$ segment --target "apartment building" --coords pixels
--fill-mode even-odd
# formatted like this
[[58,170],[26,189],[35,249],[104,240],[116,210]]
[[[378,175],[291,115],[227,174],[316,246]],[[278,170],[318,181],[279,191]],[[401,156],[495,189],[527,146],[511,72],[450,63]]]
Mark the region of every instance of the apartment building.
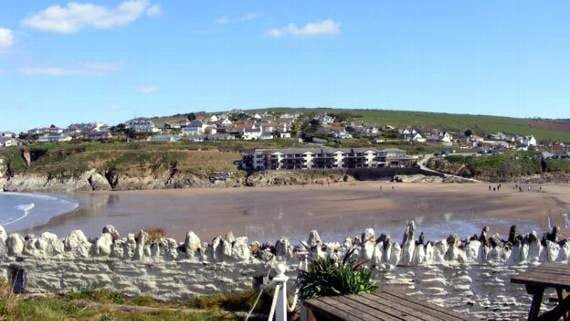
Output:
[[289,149],[258,149],[242,153],[241,167],[246,170],[277,170],[284,169],[288,170],[303,169],[346,169],[355,168],[412,167],[416,165],[417,158],[407,155],[405,151],[398,149],[385,149],[381,150],[362,148],[341,149],[323,148],[309,148],[305,149],[297,148]]

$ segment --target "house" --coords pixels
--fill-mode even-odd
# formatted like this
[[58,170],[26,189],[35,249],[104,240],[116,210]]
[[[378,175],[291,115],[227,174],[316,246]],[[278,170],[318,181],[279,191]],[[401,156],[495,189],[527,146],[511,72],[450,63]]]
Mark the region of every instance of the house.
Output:
[[348,133],[345,128],[341,129],[335,130],[333,132],[333,136],[334,138],[343,139],[348,139],[353,138],[352,134]]
[[263,130],[259,138],[257,139],[262,140],[270,140],[274,139],[274,137],[273,132],[269,131]]
[[413,141],[412,140],[416,134],[418,134],[417,130],[416,130],[412,128],[407,128],[400,131],[400,136],[402,140],[411,141]]
[[176,142],[180,140],[181,138],[180,136],[176,135],[156,135],[148,138],[147,141],[152,142]]
[[441,135],[440,140],[440,141],[443,145],[450,146],[451,146],[453,142],[453,136],[447,132],[445,132]]
[[334,123],[335,119],[334,117],[326,113],[320,113],[314,118],[318,120],[321,125],[326,126],[330,125],[330,124]]
[[242,130],[242,139],[247,140],[256,140],[260,139],[263,134],[263,127],[255,128],[255,126],[252,126],[252,128],[246,128]]
[[217,134],[218,130],[217,131],[217,126],[213,125],[207,125],[205,129],[204,128],[204,133],[208,135],[213,135]]
[[221,125],[225,127],[227,127],[232,126],[233,122],[228,118],[226,118],[222,120]]
[[19,144],[19,140],[13,137],[1,136],[0,137],[0,147],[4,147],[5,148],[13,146],[18,146]]
[[94,123],[86,123],[70,124],[67,128],[63,130],[63,133],[69,135],[73,137],[83,137],[89,139],[91,139],[87,137],[91,136],[94,138],[106,136],[105,134],[99,135],[96,133],[103,132],[109,132],[109,128],[106,124],[102,123],[92,122]]
[[72,140],[72,137],[68,135],[60,133],[56,134],[51,134],[47,133],[40,137],[39,136],[38,142],[41,143],[51,143],[68,142]]
[[522,145],[526,147],[533,147],[537,146],[537,142],[536,138],[533,135],[529,136],[519,137],[518,142]]
[[63,129],[60,128],[52,124],[48,127],[40,128],[35,128],[28,131],[28,134],[33,135],[38,135],[53,134],[51,135],[59,134],[63,133]]
[[145,118],[135,118],[125,123],[126,127],[126,128],[131,129],[135,132],[138,133],[159,133],[161,130],[155,126],[154,122],[149,119]]
[[495,134],[490,134],[488,137],[489,139],[499,141],[512,141],[513,139],[512,137],[505,134],[501,132],[499,132]]
[[12,138],[16,138],[17,137],[16,133],[8,131],[3,131],[5,132],[0,132],[0,137]]
[[423,143],[427,142],[427,139],[422,136],[421,134],[417,133],[416,134],[412,136],[411,140],[412,142]]
[[103,130],[99,131],[92,131],[85,134],[84,137],[85,139],[95,141],[112,139],[113,137],[110,131],[111,130]]
[[187,125],[188,126],[182,128],[182,133],[185,135],[201,135],[205,134],[207,127],[208,129],[208,124],[205,123],[200,120],[195,120],[191,122]]
[[214,114],[210,116],[209,121],[209,122],[214,123],[218,122],[219,118]]

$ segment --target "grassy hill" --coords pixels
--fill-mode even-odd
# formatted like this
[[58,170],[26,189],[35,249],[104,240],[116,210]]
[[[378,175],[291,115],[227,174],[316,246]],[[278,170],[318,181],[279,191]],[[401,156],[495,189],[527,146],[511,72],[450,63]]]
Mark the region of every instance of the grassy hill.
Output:
[[[371,109],[348,109],[326,108],[299,108],[277,107],[275,108],[253,109],[244,111],[257,112],[270,111],[279,113],[292,112],[302,112],[309,116],[322,112],[326,112],[334,114],[342,114],[344,118],[354,121],[380,125],[390,125],[398,127],[410,126],[422,129],[436,128],[446,130],[461,132],[470,128],[476,135],[487,135],[493,133],[502,132],[506,134],[533,135],[539,140],[570,142],[570,119],[537,119],[465,114],[458,114],[427,112]],[[151,119],[158,124],[180,121],[187,117],[183,114],[167,116],[158,116]]]
[[438,113],[409,111],[358,109],[344,109],[322,108],[311,109],[305,108],[270,108],[265,110],[279,112],[290,112],[299,111],[310,115],[321,112],[325,112],[337,114],[344,113],[354,121],[382,125],[390,125],[398,127],[412,126],[419,128],[436,128],[453,131],[463,131],[470,128],[475,134],[484,135],[495,133],[500,131],[507,134],[534,135],[540,140],[556,140],[570,142],[570,119],[556,120],[531,119],[480,115]]

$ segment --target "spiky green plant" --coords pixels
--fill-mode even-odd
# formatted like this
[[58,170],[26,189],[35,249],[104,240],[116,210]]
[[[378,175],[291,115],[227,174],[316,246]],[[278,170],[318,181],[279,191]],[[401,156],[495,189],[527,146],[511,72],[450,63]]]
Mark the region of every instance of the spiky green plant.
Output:
[[310,263],[308,271],[301,271],[298,278],[299,288],[299,295],[304,300],[322,296],[334,296],[354,294],[369,293],[377,289],[377,287],[373,279],[372,272],[364,266],[363,262],[356,262],[350,259],[350,255],[348,255],[342,260],[337,260],[330,258],[316,258]]

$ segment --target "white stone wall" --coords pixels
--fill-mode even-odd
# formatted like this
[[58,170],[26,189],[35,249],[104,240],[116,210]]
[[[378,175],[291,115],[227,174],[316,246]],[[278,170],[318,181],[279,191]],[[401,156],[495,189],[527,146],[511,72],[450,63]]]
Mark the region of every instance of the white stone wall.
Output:
[[88,240],[80,230],[73,231],[62,240],[52,233],[44,233],[38,237],[32,235],[22,236],[16,233],[8,235],[0,225],[0,275],[11,282],[15,282],[14,271],[19,270],[24,271],[24,288],[26,293],[64,293],[75,291],[98,289],[107,289],[129,295],[148,295],[160,300],[182,300],[193,296],[220,293],[241,292],[252,288],[255,279],[266,276],[272,265],[281,262],[290,263],[293,271],[297,260],[293,255],[292,248],[287,241],[281,242],[279,257],[269,248],[262,249],[258,242],[249,243],[246,237],[235,238],[231,233],[223,237],[217,237],[210,243],[203,243],[194,233],[188,232],[185,242],[179,243],[172,239],[148,240],[148,236],[144,231],[121,238],[118,232],[111,226],[105,227],[100,237],[95,240]]
[[340,258],[349,253],[353,259],[365,262],[372,268],[385,271],[390,271],[402,267],[445,265],[463,265],[517,266],[547,262],[568,263],[570,256],[570,240],[558,239],[558,227],[539,238],[535,231],[524,235],[517,234],[514,226],[507,240],[496,234],[491,236],[488,227],[483,228],[480,236],[462,240],[454,234],[441,241],[428,241],[423,239],[423,234],[417,237],[415,224],[411,221],[405,228],[403,241],[398,243],[385,234],[377,235],[373,229],[367,229],[359,236],[347,238],[342,244],[337,242],[322,242],[317,231],[311,232],[307,241],[294,247],[285,239],[280,239],[273,245],[262,245],[258,242],[251,242],[245,237],[234,237],[232,233],[214,238],[210,243],[202,242],[194,232],[188,232],[184,241],[180,243],[173,239],[165,238],[150,240],[144,231],[122,237],[114,227],[106,225],[99,238],[90,240],[79,230],[72,231],[67,237],[60,239],[54,234],[47,232],[39,236],[12,234],[8,235],[0,225],[0,275],[14,283],[14,271],[24,271],[24,291],[31,293],[62,293],[92,289],[107,289],[130,295],[148,295],[161,300],[181,300],[198,295],[246,291],[253,286],[254,279],[264,278],[275,264],[286,263],[293,278],[300,263],[299,257],[305,253],[310,257],[333,257]]

